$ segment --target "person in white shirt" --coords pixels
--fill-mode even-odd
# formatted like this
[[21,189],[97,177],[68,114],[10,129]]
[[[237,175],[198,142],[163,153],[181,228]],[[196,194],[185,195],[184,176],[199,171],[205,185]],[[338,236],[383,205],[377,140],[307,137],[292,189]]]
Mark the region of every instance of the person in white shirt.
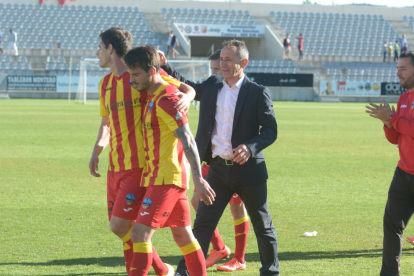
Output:
[[8,39],[8,49],[7,54],[10,55],[11,53],[12,48],[15,56],[18,56],[17,39],[17,33],[13,32],[13,30],[12,29],[8,30],[10,31]]

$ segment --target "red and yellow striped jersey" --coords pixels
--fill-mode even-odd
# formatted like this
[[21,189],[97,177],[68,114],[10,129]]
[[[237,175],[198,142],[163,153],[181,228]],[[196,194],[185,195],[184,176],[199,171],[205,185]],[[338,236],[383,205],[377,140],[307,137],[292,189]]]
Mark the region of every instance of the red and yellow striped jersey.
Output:
[[177,90],[176,86],[168,85],[161,85],[153,95],[149,96],[143,112],[143,129],[145,157],[147,162],[142,176],[141,185],[146,187],[152,185],[176,185],[183,188],[188,188],[189,177],[190,173],[190,167],[186,157],[180,140],[175,136],[174,131],[180,127],[188,123],[187,114],[179,112],[175,109],[174,104],[179,100],[178,96],[173,95]]
[[[143,149],[143,142],[141,122],[142,114],[142,110],[141,106],[145,105],[147,92],[140,92],[130,86],[130,74],[126,72],[118,78],[112,73],[111,73],[102,78],[99,85],[100,105],[100,116],[109,116],[110,126],[110,137],[109,146],[110,146],[108,170],[118,172],[132,169],[143,168],[145,165],[145,157]],[[162,74],[163,79],[179,88],[181,83]]]

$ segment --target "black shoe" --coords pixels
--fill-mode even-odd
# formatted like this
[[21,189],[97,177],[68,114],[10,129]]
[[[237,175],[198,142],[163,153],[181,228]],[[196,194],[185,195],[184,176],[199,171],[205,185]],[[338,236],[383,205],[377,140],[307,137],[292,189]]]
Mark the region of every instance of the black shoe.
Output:
[[178,271],[173,275],[176,276],[190,276],[190,275],[187,270],[181,270],[183,271]]

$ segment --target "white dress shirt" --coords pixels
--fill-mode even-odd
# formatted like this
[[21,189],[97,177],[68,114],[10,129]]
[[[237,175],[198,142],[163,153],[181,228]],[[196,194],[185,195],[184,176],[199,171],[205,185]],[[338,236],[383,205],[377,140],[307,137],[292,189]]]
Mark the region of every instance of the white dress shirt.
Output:
[[236,104],[240,88],[243,83],[245,75],[243,74],[236,84],[230,87],[224,79],[223,82],[223,86],[218,94],[216,105],[215,122],[213,133],[211,140],[212,144],[212,158],[219,156],[224,159],[233,159],[233,150],[231,141],[232,135],[234,116]]

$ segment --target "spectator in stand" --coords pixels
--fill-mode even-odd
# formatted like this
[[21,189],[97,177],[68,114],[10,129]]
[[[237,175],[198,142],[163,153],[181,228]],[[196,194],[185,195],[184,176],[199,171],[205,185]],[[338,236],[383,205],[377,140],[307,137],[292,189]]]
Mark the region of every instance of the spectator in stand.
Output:
[[1,28],[0,31],[0,47],[1,49],[1,44],[3,35],[1,31]]
[[[401,54],[402,53],[406,51],[407,51],[408,42],[405,34],[404,33],[400,39],[401,50]],[[404,49],[405,47],[405,51]]]
[[394,46],[394,62],[397,62],[399,57],[399,53],[400,49],[399,42],[400,41],[396,40]]
[[393,53],[394,49],[393,48],[392,42],[390,42],[388,46],[388,62],[391,62],[391,57]]
[[291,35],[287,34],[285,40],[284,38],[283,44],[285,51],[285,60],[291,60],[290,57],[291,45],[290,36]]
[[383,62],[386,62],[386,58],[388,50],[388,45],[387,41],[384,41],[383,48]]
[[405,43],[401,50],[401,53],[403,53],[407,52],[407,47],[408,49],[407,44],[408,43]]
[[299,61],[303,60],[303,45],[304,39],[302,35],[303,34],[299,34],[299,36],[294,38],[298,39],[298,45],[299,57]]
[[171,30],[168,34],[167,45],[167,51],[165,55],[168,59],[169,55],[170,49],[172,53],[172,47],[171,45],[173,36],[174,36],[172,31]]
[[15,57],[16,56],[18,56],[18,50],[16,42],[17,44],[17,33],[13,32],[13,30],[12,29],[8,30],[10,31],[8,41],[8,49],[7,54],[10,55],[11,51],[12,47],[13,48]]
[[171,32],[173,36],[171,42],[172,58],[174,58],[180,54],[176,49],[177,45],[178,47],[180,46],[177,38],[173,32],[171,30]]

